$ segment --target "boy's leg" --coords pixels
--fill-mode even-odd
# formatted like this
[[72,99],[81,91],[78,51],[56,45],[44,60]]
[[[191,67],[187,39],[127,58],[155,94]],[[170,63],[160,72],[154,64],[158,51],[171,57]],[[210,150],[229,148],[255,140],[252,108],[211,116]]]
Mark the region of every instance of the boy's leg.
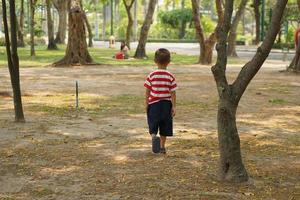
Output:
[[160,135],[160,146],[161,148],[165,148],[166,138],[166,136],[164,136]]

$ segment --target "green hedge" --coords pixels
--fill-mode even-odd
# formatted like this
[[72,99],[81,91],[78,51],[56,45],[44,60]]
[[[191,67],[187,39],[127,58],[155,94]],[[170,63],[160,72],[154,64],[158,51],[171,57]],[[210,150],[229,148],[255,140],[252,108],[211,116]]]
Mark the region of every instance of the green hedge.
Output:
[[[46,45],[46,41],[42,38],[35,38],[35,46],[37,46]],[[0,38],[0,46],[5,46],[5,38],[1,37],[3,38]],[[24,41],[26,45],[30,45],[30,39],[28,38],[24,38]]]

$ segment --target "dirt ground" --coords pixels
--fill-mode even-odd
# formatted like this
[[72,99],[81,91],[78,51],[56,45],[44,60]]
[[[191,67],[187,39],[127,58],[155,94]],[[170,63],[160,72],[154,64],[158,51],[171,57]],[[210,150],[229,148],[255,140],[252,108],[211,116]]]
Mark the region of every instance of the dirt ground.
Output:
[[[237,120],[244,163],[251,178],[249,182],[244,184],[233,184],[220,182],[217,175],[218,167],[218,143],[216,129],[217,94],[215,84],[208,66],[174,66],[169,69],[176,75],[179,87],[178,92],[177,115],[174,122],[175,136],[167,141],[167,155],[152,155],[144,110],[144,78],[152,69],[148,67],[125,67],[105,66],[62,68],[33,68],[21,69],[23,98],[26,120],[25,124],[14,124],[8,69],[0,68],[0,199],[44,199],[80,200],[87,199],[231,199],[272,199],[295,200],[300,198],[300,75],[279,73],[278,70],[284,68],[285,63],[267,63],[252,82],[241,101],[238,112]],[[79,108],[75,110],[75,80],[79,80],[80,94]],[[229,80],[233,80],[240,67],[231,65],[228,69]]]

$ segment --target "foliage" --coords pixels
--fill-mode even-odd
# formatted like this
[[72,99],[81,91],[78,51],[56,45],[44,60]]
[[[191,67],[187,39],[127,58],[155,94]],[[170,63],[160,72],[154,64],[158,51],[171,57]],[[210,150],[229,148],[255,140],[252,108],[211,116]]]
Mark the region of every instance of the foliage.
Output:
[[184,8],[186,9],[177,9],[170,11],[161,11],[158,15],[158,16],[160,20],[163,24],[167,24],[171,26],[173,28],[179,28],[179,26],[183,23],[185,24],[191,22],[192,20],[192,13],[191,9],[190,9]]

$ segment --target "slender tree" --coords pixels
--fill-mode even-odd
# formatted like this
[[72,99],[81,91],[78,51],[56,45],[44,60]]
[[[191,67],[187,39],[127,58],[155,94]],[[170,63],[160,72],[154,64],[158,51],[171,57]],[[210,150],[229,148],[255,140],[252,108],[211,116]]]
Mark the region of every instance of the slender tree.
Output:
[[133,21],[133,17],[131,11],[131,9],[135,2],[135,0],[123,0],[124,5],[127,13],[128,21],[126,32],[126,44],[130,49],[130,44],[132,32],[132,28],[134,23]]
[[232,25],[231,25],[229,34],[228,39],[228,56],[237,57],[236,48],[236,43],[237,31],[238,25],[242,17],[246,7],[248,0],[241,0],[240,4],[233,20]]
[[153,16],[157,2],[157,0],[150,0],[149,3],[147,13],[143,24],[141,30],[138,44],[134,57],[140,59],[147,57],[146,52],[146,43],[151,24],[152,24],[153,20]]
[[[294,57],[287,70],[289,71],[296,72],[300,72],[300,45],[298,42],[298,45],[296,47],[296,52]],[[297,3],[299,11],[300,11],[300,0],[297,0]],[[298,41],[300,41],[300,38],[298,38]],[[297,35],[296,37],[298,37]]]
[[7,58],[9,71],[10,73],[12,89],[13,89],[13,96],[15,115],[15,121],[18,122],[25,122],[25,120],[23,112],[22,100],[21,93],[19,75],[19,61],[17,47],[17,21],[15,9],[15,0],[11,0],[9,1],[10,9],[10,17],[11,39],[9,36],[8,24],[7,20],[6,1],[7,0],[2,0],[2,5],[3,19],[5,35],[6,45]]
[[66,35],[67,25],[67,19],[68,5],[70,4],[70,0],[52,0],[53,2],[54,7],[57,9],[59,17],[59,21],[58,30],[57,35],[56,33],[55,43],[60,44],[65,44]]
[[210,34],[208,38],[205,38],[204,30],[203,29],[200,21],[199,14],[199,0],[191,0],[192,2],[193,21],[194,21],[196,31],[196,35],[200,46],[200,52],[199,61],[197,61],[201,64],[208,65],[212,63],[213,51],[213,49],[217,41],[216,32],[218,28],[222,26],[224,19],[222,7],[222,0],[215,0],[218,16],[218,22],[216,27],[213,33]]
[[260,38],[260,10],[259,8],[261,4],[261,0],[253,0],[253,6],[255,19],[256,29],[256,36],[254,42],[256,45],[259,44]]
[[47,17],[48,36],[48,45],[47,49],[50,50],[54,50],[58,49],[56,44],[54,40],[54,36],[53,23],[51,12],[52,3],[51,0],[46,0]]
[[35,27],[35,11],[37,0],[29,0],[30,8],[30,54],[31,56],[35,56],[35,29],[34,31]]
[[17,28],[18,26],[18,45],[19,47],[23,47],[25,46],[24,37],[24,33],[23,35],[24,29],[23,31],[24,27],[24,0],[21,0],[20,10],[20,14],[19,21],[17,24],[18,24]]
[[81,65],[85,65],[94,63],[88,51],[86,39],[86,35],[84,17],[84,12],[81,7],[80,4],[80,0],[72,0],[71,2],[71,6],[69,10],[69,17],[68,15],[69,20],[68,25],[69,23],[69,29],[68,42],[66,51],[65,55],[63,59],[55,63],[54,62],[54,66],[62,66]]
[[249,62],[243,66],[236,79],[232,84],[229,84],[226,76],[227,54],[227,44],[228,34],[230,30],[233,7],[233,0],[226,0],[225,7],[225,21],[223,26],[219,28],[217,32],[218,36],[218,41],[217,48],[218,56],[216,64],[212,67],[212,71],[216,83],[219,96],[218,114],[217,119],[220,156],[220,171],[221,179],[224,180],[234,182],[243,182],[248,180],[248,175],[242,161],[240,146],[240,140],[236,124],[236,113],[239,102],[246,89],[250,82],[257,73],[270,53],[280,27],[280,22],[288,0],[278,0],[273,10],[272,19],[270,23],[268,32],[265,39],[262,44],[257,50],[257,52]]

